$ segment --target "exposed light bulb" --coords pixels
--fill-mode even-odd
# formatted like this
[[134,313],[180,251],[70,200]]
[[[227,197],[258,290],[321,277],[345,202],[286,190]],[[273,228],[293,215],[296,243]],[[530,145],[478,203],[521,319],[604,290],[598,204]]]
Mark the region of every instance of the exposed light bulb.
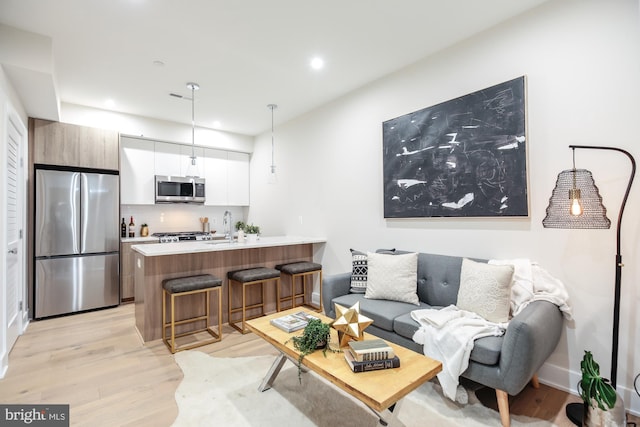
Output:
[[580,201],[580,190],[578,189],[571,189],[573,190],[569,190],[569,197],[571,200],[571,204],[570,211],[571,215],[576,216],[580,216],[583,212],[583,210]]

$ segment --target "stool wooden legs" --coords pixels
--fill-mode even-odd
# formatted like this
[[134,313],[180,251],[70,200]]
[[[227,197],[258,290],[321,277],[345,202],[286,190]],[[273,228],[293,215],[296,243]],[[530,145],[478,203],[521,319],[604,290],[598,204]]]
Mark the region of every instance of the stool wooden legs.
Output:
[[[280,281],[279,277],[274,279],[268,279],[249,282],[241,282],[231,279],[228,280],[229,285],[228,320],[228,324],[243,334],[250,332],[246,327],[246,321],[255,318],[263,316],[266,314],[264,309],[266,298],[265,282],[269,280],[275,280],[277,289],[280,287]],[[262,296],[261,302],[247,306],[246,293],[248,287],[254,285],[260,285]],[[233,289],[235,285],[240,285],[242,290],[241,306],[233,308]],[[261,308],[261,313],[247,317],[246,310]],[[233,320],[233,314],[240,312],[241,316],[240,321],[242,327],[238,326],[238,320]]]
[[[217,342],[222,339],[222,302],[221,287],[211,288],[185,292],[175,293],[170,293],[163,289],[162,308],[162,331],[163,341],[172,353],[197,347]],[[180,320],[176,320],[175,305],[176,298],[193,294],[204,294],[205,304],[205,314]],[[176,338],[192,335],[204,331],[208,332],[212,338],[180,346],[176,346]],[[217,300],[217,316],[218,320],[217,331],[213,329],[209,326],[210,314],[210,292],[216,292]],[[176,334],[176,327],[185,324],[192,323],[204,320],[206,326],[195,330]],[[166,302],[168,296],[170,299],[170,320],[168,323],[166,317],[167,311]],[[169,336],[167,336],[167,329],[169,329]]]
[[[288,277],[290,282],[290,292],[289,296],[281,297],[281,290],[279,285],[277,289],[277,311],[281,311],[285,309],[292,308],[299,306],[306,306],[320,312],[322,311],[322,269],[313,271],[296,274],[281,273],[283,277]],[[308,287],[307,278],[309,277],[313,278],[314,273],[319,275],[319,304],[312,304],[312,290],[308,293]],[[300,293],[297,292],[296,285],[296,279],[301,278],[302,289]],[[281,303],[291,301],[290,307],[282,307]],[[297,305],[297,300],[301,299],[301,303]],[[313,287],[313,281],[310,282],[311,288]]]

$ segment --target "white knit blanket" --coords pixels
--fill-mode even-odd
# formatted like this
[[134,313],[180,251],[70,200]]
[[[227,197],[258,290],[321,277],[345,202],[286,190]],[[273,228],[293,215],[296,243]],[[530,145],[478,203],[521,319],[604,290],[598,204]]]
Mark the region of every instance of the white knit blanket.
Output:
[[411,315],[421,326],[412,337],[414,341],[423,345],[424,355],[443,362],[443,370],[437,375],[445,396],[455,401],[456,390],[459,383],[459,375],[467,369],[469,362],[469,356],[473,348],[475,339],[490,336],[501,336],[504,332],[507,324],[498,324],[490,322],[476,314],[468,311],[460,310],[453,305],[440,309],[425,309],[412,311]]
[[533,301],[542,300],[551,302],[558,306],[566,320],[572,320],[572,309],[570,305],[569,295],[563,283],[554,277],[536,263],[534,263],[527,259],[515,259],[511,260],[490,260],[488,264],[503,265],[513,265],[514,271],[511,287],[511,315],[515,316],[521,312],[527,305]]

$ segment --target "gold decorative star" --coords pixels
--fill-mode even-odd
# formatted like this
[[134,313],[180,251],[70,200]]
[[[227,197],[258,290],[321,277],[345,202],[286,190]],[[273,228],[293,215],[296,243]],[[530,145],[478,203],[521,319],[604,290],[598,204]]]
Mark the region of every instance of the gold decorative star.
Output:
[[363,340],[364,336],[363,332],[365,328],[372,324],[373,320],[361,314],[360,311],[359,302],[356,302],[352,307],[347,308],[335,303],[336,315],[336,319],[331,323],[332,327],[338,331],[339,344],[340,348],[346,346],[351,339],[358,340]]

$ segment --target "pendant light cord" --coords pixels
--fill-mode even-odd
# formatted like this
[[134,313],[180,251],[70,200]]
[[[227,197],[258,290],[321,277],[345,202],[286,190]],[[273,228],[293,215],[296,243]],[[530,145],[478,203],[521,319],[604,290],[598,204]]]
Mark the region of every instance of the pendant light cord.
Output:
[[195,91],[200,89],[200,86],[196,83],[190,82],[186,84],[188,88],[191,89],[192,94],[191,99],[192,108],[191,109],[192,115],[191,119],[192,127],[192,148],[191,163],[194,167],[196,165],[195,146]]
[[192,125],[192,164],[194,163],[195,159],[195,153],[194,149],[195,139],[195,111],[194,113],[195,107],[194,105],[195,101],[195,87],[193,84],[191,87],[192,95],[191,99],[192,107],[192,121],[191,119]]
[[275,104],[268,104],[267,106],[271,111],[271,163],[270,170],[272,174],[274,174],[276,168],[275,164],[274,149],[275,146],[274,141],[274,111],[277,107],[277,105]]

